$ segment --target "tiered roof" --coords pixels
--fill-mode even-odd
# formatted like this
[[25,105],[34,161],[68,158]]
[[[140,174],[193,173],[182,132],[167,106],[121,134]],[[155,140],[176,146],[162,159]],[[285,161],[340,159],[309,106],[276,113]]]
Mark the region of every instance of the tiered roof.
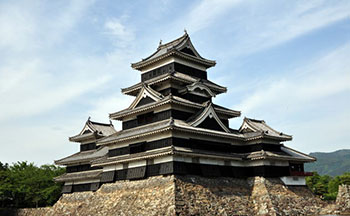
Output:
[[217,63],[215,61],[206,59],[200,56],[194,47],[186,31],[185,34],[181,37],[165,44],[160,43],[157,49],[153,54],[146,58],[145,58],[138,62],[131,64],[132,68],[139,70],[149,65],[168,57],[175,56],[183,59],[187,61],[198,63],[208,68],[213,66]]
[[63,175],[53,178],[56,180],[54,181],[61,182],[72,181],[72,182],[80,180],[90,180],[99,178],[102,172],[102,169],[98,169],[100,170],[92,170],[80,172],[70,173],[64,173]]
[[75,142],[80,142],[89,139],[97,139],[103,137],[108,136],[116,132],[112,123],[111,121],[109,124],[108,124],[96,122],[91,121],[89,117],[80,133],[74,136],[70,137],[69,136],[69,140]]
[[168,80],[173,80],[184,83],[191,84],[196,83],[200,83],[210,89],[213,93],[218,94],[227,92],[227,88],[214,83],[208,80],[202,79],[184,74],[180,72],[173,72],[171,73],[167,73],[142,82],[140,82],[130,87],[122,89],[122,93],[129,95],[136,96],[141,88],[142,88],[143,83],[149,86]]
[[[124,117],[129,115],[138,113],[154,109],[154,108],[162,106],[166,104],[178,104],[186,107],[190,107],[200,109],[204,108],[208,106],[208,102],[200,103],[196,103],[180,97],[179,96],[171,95],[161,97],[153,102],[137,107],[136,106],[143,96],[139,94],[132,104],[134,106],[129,106],[129,108],[113,113],[110,114],[110,118],[116,120],[120,120]],[[240,116],[240,111],[237,111],[225,108],[217,105],[213,105],[216,112],[233,117],[237,117]]]
[[[236,130],[229,127],[229,119],[240,116],[241,112],[223,107],[213,103],[212,98],[219,94],[226,92],[227,88],[207,80],[207,73],[205,69],[215,65],[215,61],[209,60],[201,57],[194,47],[186,31],[182,37],[165,44],[160,44],[156,52],[139,62],[131,64],[133,68],[142,71],[142,81],[130,87],[122,89],[122,93],[136,97],[127,109],[109,114],[110,119],[123,121],[123,130],[116,131],[111,122],[107,124],[93,122],[88,119],[80,133],[68,139],[72,142],[79,142],[83,145],[88,145],[92,142],[97,145],[97,149],[82,151],[62,159],[55,161],[55,164],[72,166],[89,164],[88,170],[65,174],[55,179],[59,181],[72,181],[89,179],[93,182],[101,177],[101,182],[113,181],[117,166],[110,166],[102,170],[107,165],[124,164],[118,168],[122,173],[124,169],[129,169],[129,162],[135,162],[128,172],[140,172],[141,174],[132,177],[144,177],[146,168],[143,166],[164,164],[171,158],[179,160],[191,159],[190,163],[198,165],[203,158],[202,162],[225,166],[265,166],[265,160],[272,164],[277,161],[281,162],[278,169],[282,167],[288,169],[288,161],[300,163],[315,161],[315,158],[294,150],[285,146],[282,142],[292,140],[292,136],[279,132],[268,125],[262,120],[245,118],[240,128]],[[149,159],[160,158],[157,163]],[[155,117],[151,116],[153,110]]]
[[108,152],[108,147],[100,147],[97,149],[79,152],[76,153],[67,157],[55,161],[55,164],[60,165],[66,165],[77,164],[90,163],[91,160],[99,158],[107,154]]
[[292,136],[290,135],[285,134],[281,132],[279,132],[275,130],[266,124],[264,120],[259,120],[248,118],[245,117],[239,131],[244,134],[247,134],[247,136],[253,132],[260,132],[261,134],[261,136],[268,137],[272,137],[279,138],[284,141],[292,140]]

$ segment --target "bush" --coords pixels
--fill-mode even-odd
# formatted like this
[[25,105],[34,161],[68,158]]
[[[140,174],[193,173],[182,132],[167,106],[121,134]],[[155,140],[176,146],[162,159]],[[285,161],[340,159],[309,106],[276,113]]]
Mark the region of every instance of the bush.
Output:
[[40,167],[35,166],[33,163],[23,162],[17,162],[10,166],[6,164],[5,165],[0,162],[0,207],[14,208],[35,207],[53,205],[58,199],[60,195],[62,184],[58,184],[53,181],[53,178],[64,173],[66,169],[52,165],[44,165]]
[[335,200],[337,196],[339,185],[346,184],[346,185],[350,185],[350,173],[344,173],[343,175],[337,176],[333,178],[327,175],[321,176],[316,172],[315,171],[313,176],[306,177],[306,181],[307,185],[312,191],[314,194],[318,195],[324,200]]

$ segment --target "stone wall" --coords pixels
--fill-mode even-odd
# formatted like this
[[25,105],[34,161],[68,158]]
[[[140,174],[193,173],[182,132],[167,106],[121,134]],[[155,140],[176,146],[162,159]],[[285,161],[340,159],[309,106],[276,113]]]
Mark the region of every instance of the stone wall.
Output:
[[142,180],[128,181],[120,181],[110,184],[104,184],[97,192],[82,192],[70,194],[64,194],[54,206],[50,208],[32,209],[23,209],[19,211],[18,216],[71,215],[83,216],[92,215],[187,215],[273,215],[313,215],[339,213],[346,213],[350,208],[350,200],[349,187],[341,187],[336,203],[330,205],[314,196],[307,187],[302,186],[286,187],[280,179],[256,177],[246,179],[224,178],[207,178],[195,176],[158,176]]
[[43,213],[41,212],[29,212],[26,210],[21,211],[18,215],[22,216],[51,216],[55,215],[59,216],[64,215],[85,216],[106,215],[104,216],[117,215],[175,215],[175,196],[173,196],[175,188],[174,187],[174,176],[170,176],[168,177],[153,177],[146,180],[132,181],[121,181],[111,184],[104,184],[97,192],[79,192],[71,194],[63,194],[54,206]]
[[350,216],[350,185],[341,185],[340,187],[339,185],[338,196],[337,194],[336,204],[338,208],[337,210],[340,212],[349,214]]
[[182,216],[193,215],[254,215],[254,211],[253,206],[250,200],[251,192],[251,188],[244,179],[224,178],[213,178],[213,179],[194,176],[190,177],[186,177],[178,176],[175,181],[176,185],[176,191],[175,195],[176,205],[176,210],[177,214]]

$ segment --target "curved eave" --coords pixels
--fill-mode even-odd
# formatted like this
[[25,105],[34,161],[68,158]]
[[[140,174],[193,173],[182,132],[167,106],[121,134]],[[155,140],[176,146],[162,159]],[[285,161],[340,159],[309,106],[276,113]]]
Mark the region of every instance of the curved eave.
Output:
[[85,164],[89,164],[91,161],[96,159],[100,157],[100,156],[98,157],[93,157],[86,159],[81,159],[69,161],[68,162],[62,161],[60,161],[64,159],[54,161],[55,164],[58,165],[67,166],[72,165]]
[[216,137],[233,139],[238,140],[244,141],[244,137],[241,136],[236,134],[228,133],[220,131],[213,130],[202,128],[197,128],[189,127],[183,126],[185,127],[179,126],[174,126],[173,129],[176,130],[184,132],[194,133],[195,134],[211,136]]
[[[292,140],[292,136],[285,136],[287,135],[281,136],[275,136],[269,135],[263,132],[259,133],[258,135],[246,138],[246,141],[250,141],[260,139],[269,139],[281,141],[288,141]],[[257,132],[252,132],[255,133]]]
[[[178,77],[177,77],[172,74],[168,73],[151,79],[144,82],[145,83],[150,86],[169,80],[173,80],[181,82],[188,84],[195,82],[196,81],[192,81]],[[140,82],[136,84],[127,88],[122,88],[121,91],[124,94],[132,96],[137,96],[137,95],[142,87],[142,82]],[[208,83],[204,83],[204,85],[205,85],[214,92],[215,92],[216,95],[227,92],[227,88],[222,86],[210,84]],[[174,72],[177,73],[181,73],[179,72]]]
[[64,174],[54,178],[55,181],[58,182],[74,181],[81,180],[85,180],[98,179],[101,173],[102,173],[102,169],[100,170],[92,170],[79,172],[71,173],[64,173]]
[[109,117],[114,120],[122,120],[122,118],[127,117],[125,116],[131,115],[145,111],[161,106],[170,102],[170,100],[164,100],[166,101],[161,101],[155,102],[138,107],[134,109],[126,109],[119,112],[109,114]]
[[139,160],[148,159],[164,156],[173,154],[173,150],[172,147],[167,147],[159,149],[158,149],[147,152],[136,153],[131,155],[124,155],[106,158],[96,160],[92,162],[92,167],[96,167],[110,165],[120,163],[130,162]]
[[304,157],[310,158],[308,160],[308,162],[312,162],[317,161],[317,158],[314,157],[301,152],[296,150],[283,145],[281,148],[281,149],[287,153],[293,153],[298,155],[298,154]]
[[216,62],[212,60],[209,60],[202,58],[195,57],[191,55],[175,50],[170,50],[172,51],[163,54],[153,59],[145,60],[136,63],[132,63],[131,66],[133,69],[140,70],[145,67],[161,60],[168,57],[172,56],[176,56],[202,65],[208,68],[212,67],[216,65]]
[[195,103],[188,101],[190,102],[179,101],[173,98],[173,96],[167,96],[162,99],[163,100],[158,101],[143,105],[134,109],[125,109],[121,111],[114,113],[109,114],[110,118],[116,120],[122,120],[122,118],[127,116],[145,111],[170,103],[178,104],[183,105],[194,108],[201,108],[204,106],[203,105]]
[[82,134],[83,135],[78,135],[70,137],[69,136],[69,141],[74,142],[80,142],[91,139],[95,139],[99,137],[98,136],[96,132],[92,132],[94,133]]
[[275,160],[290,161],[307,162],[312,162],[316,160],[312,159],[304,158],[300,158],[289,156],[281,156],[283,155],[278,156],[262,155],[258,156],[255,156],[248,159],[253,160],[264,160],[268,159]]
[[164,147],[164,148],[153,150],[147,152],[137,153],[130,155],[124,155],[112,157],[108,158],[100,159],[93,161],[92,167],[96,167],[110,165],[123,163],[142,160],[148,159],[165,156],[168,155],[177,155],[195,157],[203,157],[207,158],[216,159],[229,160],[242,161],[242,158],[238,156],[233,154],[215,153],[212,152],[204,153],[189,150],[188,148],[187,152],[185,148],[171,147]]
[[[169,96],[160,101],[151,103],[138,107],[134,109],[125,109],[121,111],[115,113],[111,113],[110,112],[109,117],[114,120],[122,120],[124,117],[142,112],[171,103],[199,109],[203,108],[206,105],[189,102],[179,101],[175,99],[169,97]],[[233,117],[238,117],[242,114],[241,113],[240,111],[229,110],[225,110],[215,107],[215,111],[219,114],[228,115],[226,116]]]
[[[175,130],[179,131],[192,133],[197,134],[217,137],[228,138],[238,140],[243,140],[245,139],[242,135],[213,130],[202,128],[193,127],[188,125],[183,125],[175,123],[173,123],[172,120],[168,120],[164,120],[165,124],[162,127],[136,134],[132,134],[129,136],[122,137],[122,138],[118,137],[118,134],[115,134],[115,139],[103,140],[101,140],[96,144],[101,145],[107,145],[125,141],[133,139],[152,135],[170,130]],[[142,127],[148,127],[152,128],[152,126],[160,122],[157,122],[149,125],[141,126]],[[127,129],[130,130],[137,130],[140,128],[133,128],[131,129]],[[177,122],[179,120],[173,120],[174,122]],[[168,121],[168,123],[165,122]]]
[[241,116],[241,112],[240,111],[230,110],[225,110],[218,108],[213,108],[215,109],[217,113],[226,115],[230,117],[239,117]]

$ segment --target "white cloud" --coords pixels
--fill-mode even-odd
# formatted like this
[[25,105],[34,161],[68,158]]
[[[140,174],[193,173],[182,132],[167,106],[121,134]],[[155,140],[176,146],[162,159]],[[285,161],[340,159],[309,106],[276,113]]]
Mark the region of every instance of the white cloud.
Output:
[[[269,3],[264,7],[252,9],[255,13],[249,13],[241,14],[242,17],[234,17],[235,25],[232,29],[241,29],[237,31],[235,37],[239,43],[235,44],[232,48],[236,56],[249,54],[284,43],[298,37],[329,25],[335,22],[345,19],[350,19],[350,2],[348,1],[332,2],[332,3],[321,1],[312,1],[308,2],[302,1],[296,1],[294,5],[288,4],[283,7],[278,5],[274,6],[275,2]],[[255,5],[251,7],[257,7]]]
[[[2,143],[11,143],[0,155],[1,160],[7,162],[22,160],[34,161],[43,164],[73,153],[79,149],[77,145],[68,142],[67,138],[78,132],[86,119],[81,122],[82,115],[75,116],[68,119],[58,119],[57,113],[51,112],[49,119],[43,123],[32,119],[40,119],[51,110],[61,106],[67,108],[71,101],[82,106],[87,105],[93,108],[95,104],[80,100],[88,92],[89,98],[92,102],[110,86],[118,86],[129,79],[125,76],[127,69],[131,50],[124,51],[118,48],[99,54],[72,51],[70,46],[73,42],[80,43],[83,35],[74,33],[79,27],[80,22],[86,22],[85,18],[92,1],[83,1],[72,1],[67,4],[38,2],[0,3],[0,97],[1,105],[0,122],[2,126],[0,127],[1,135],[6,136]],[[126,43],[132,42],[133,34],[127,29],[122,29],[118,36]],[[114,27],[114,33],[118,33],[114,24]],[[105,36],[102,40],[109,40]],[[107,120],[108,113],[104,113]],[[28,120],[33,121],[28,125]],[[19,154],[18,149],[23,149]],[[95,34],[101,37],[101,33]],[[113,79],[117,76],[121,79]],[[72,116],[70,112],[66,115]]]
[[183,26],[187,29],[192,33],[199,31],[211,25],[220,17],[224,16],[226,12],[227,12],[235,6],[242,2],[241,0],[221,0],[215,1],[205,0],[202,1],[191,10],[187,16],[181,17],[179,21],[178,20],[178,25]]
[[[0,120],[10,119],[16,117],[30,116],[44,112],[61,105],[85,93],[103,89],[105,83],[112,80],[116,75],[125,72],[129,62],[130,46],[127,51],[117,48],[108,53],[104,53],[98,56],[81,53],[76,55],[61,47],[61,43],[66,44],[70,41],[80,39],[67,34],[74,30],[85,15],[92,1],[72,1],[68,4],[58,5],[62,10],[55,10],[51,15],[46,12],[56,5],[42,3],[30,4],[23,2],[12,4],[2,4],[0,8],[0,22],[0,55],[5,57],[0,60],[0,99],[2,103],[2,111],[0,115]],[[125,46],[129,45],[134,39],[133,32],[125,27],[116,19],[111,18],[106,24],[106,28]]]
[[[292,112],[296,109],[301,107],[300,104],[309,103],[341,92],[350,90],[350,63],[346,60],[350,54],[350,45],[346,45],[337,49],[308,66],[296,69],[287,76],[282,78],[281,77],[256,87],[257,90],[253,93],[239,105],[236,106],[249,113],[264,106],[268,106],[271,104],[283,104],[287,103],[289,107],[289,111]],[[269,110],[278,110],[278,108],[269,107]]]
[[[92,120],[102,122],[108,122],[109,118],[109,114],[112,113],[125,109],[131,104],[134,98],[134,97],[118,94],[114,94],[104,97],[100,98],[92,104],[92,109],[87,110],[87,115],[91,116]],[[120,130],[121,130],[121,123],[120,121],[116,121],[114,122],[113,122],[115,129]]]
[[350,54],[350,45],[344,45],[307,66],[301,67],[285,76],[272,79],[268,82],[259,84],[252,93],[239,104],[233,107],[243,110],[243,116],[253,117],[259,119],[263,118],[274,127],[278,130],[295,135],[293,144],[288,144],[298,148],[303,151],[314,151],[322,145],[322,151],[329,151],[346,147],[346,143],[341,143],[345,140],[346,132],[350,130],[347,120],[349,116],[350,102],[340,99],[350,94],[350,62],[346,60]]
[[26,52],[23,54],[31,54],[60,42],[67,32],[73,28],[86,12],[93,2],[90,0],[76,0],[60,5],[59,2],[48,4],[38,1],[25,2],[27,1],[9,2],[4,2],[0,3],[0,50],[6,51],[6,53],[13,51],[16,52]]
[[110,35],[111,35],[115,42],[115,45],[121,47],[125,47],[130,44],[129,43],[135,39],[135,37],[133,31],[130,27],[125,26],[123,23],[124,18],[123,17],[119,19],[115,18],[109,19],[109,20],[105,22],[104,26],[107,31],[106,33]]

